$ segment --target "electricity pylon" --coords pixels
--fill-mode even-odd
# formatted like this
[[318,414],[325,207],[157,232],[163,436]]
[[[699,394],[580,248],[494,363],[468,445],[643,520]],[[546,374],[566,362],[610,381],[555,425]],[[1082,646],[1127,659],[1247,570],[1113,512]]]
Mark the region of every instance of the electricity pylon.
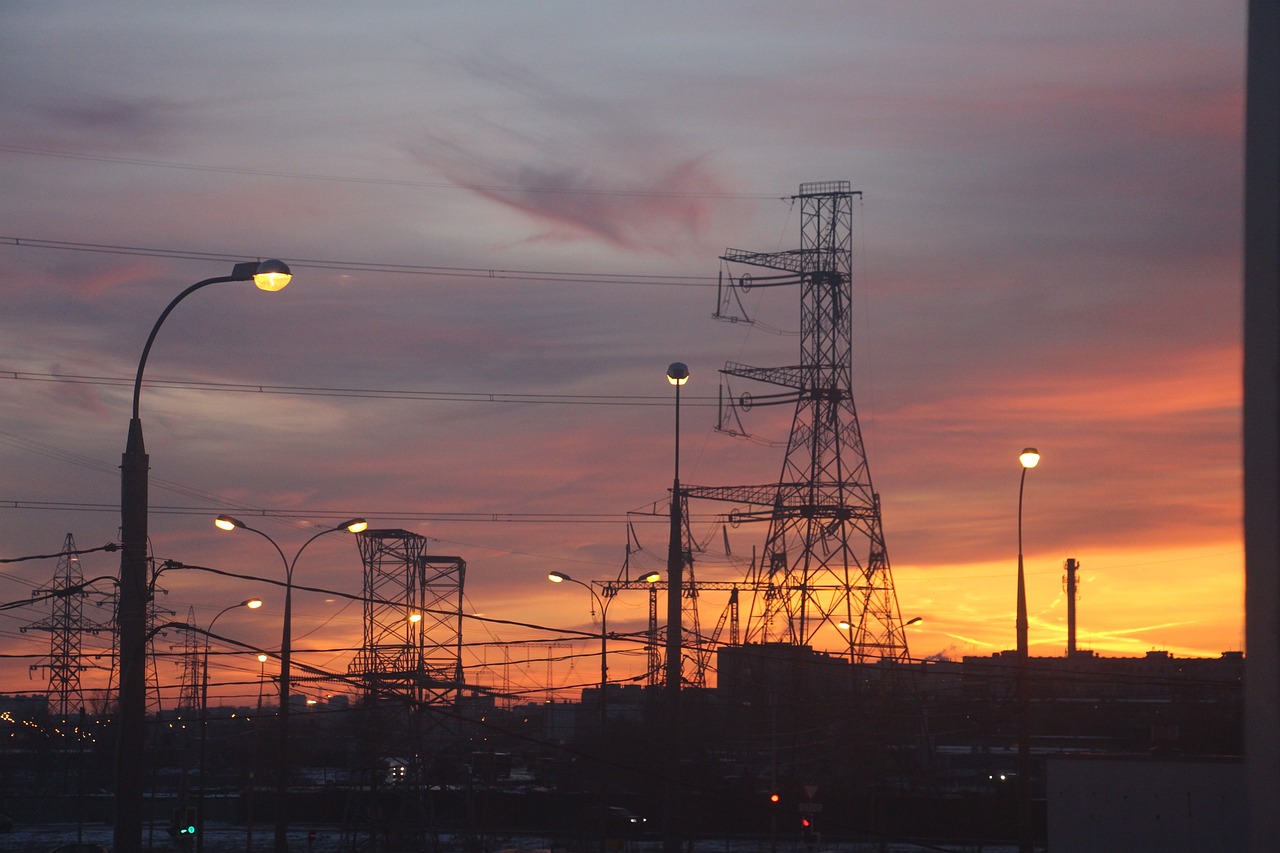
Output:
[[[688,497],[730,502],[747,507],[730,513],[734,522],[763,521],[769,523],[763,551],[741,590],[752,598],[744,641],[811,645],[823,628],[844,630],[851,662],[907,661],[908,651],[882,529],[879,496],[873,487],[852,391],[852,222],[854,194],[845,180],[800,184],[801,248],[767,253],[728,249],[722,257],[731,274],[720,289],[716,318],[751,322],[750,316],[729,316],[742,310],[742,293],[756,287],[798,286],[800,293],[800,361],[790,366],[759,368],[728,362],[721,375],[766,383],[787,390],[764,396],[722,394],[720,428],[726,432],[752,406],[795,404],[794,416],[779,480],[776,484],[732,487],[685,487]],[[732,275],[738,264],[777,271],[768,276]]]
[[176,707],[180,716],[184,711],[194,717],[202,706],[202,663],[201,659],[202,641],[195,627],[195,614],[194,607],[189,607],[185,628],[180,628],[182,637],[179,664],[181,670],[179,694]]
[[403,529],[368,530],[355,535],[364,566],[364,639],[347,672],[363,682],[368,693],[394,693],[418,702],[444,705],[457,703],[463,688],[462,647],[463,598],[466,562],[458,556],[438,556],[425,553],[429,539]]
[[83,613],[84,581],[73,536],[67,533],[50,588],[34,590],[35,597],[49,596],[52,613],[47,619],[19,628],[22,633],[32,630],[48,631],[50,635],[50,654],[47,662],[31,665],[32,670],[47,667],[49,671],[48,698],[51,713],[57,718],[64,719],[85,708],[79,673],[90,667],[83,662],[82,639],[85,634],[98,634],[104,627],[85,618]]

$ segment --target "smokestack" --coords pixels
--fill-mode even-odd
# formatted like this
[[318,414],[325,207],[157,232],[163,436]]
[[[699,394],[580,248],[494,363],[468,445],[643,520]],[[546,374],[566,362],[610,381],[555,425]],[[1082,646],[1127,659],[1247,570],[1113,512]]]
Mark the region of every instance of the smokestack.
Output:
[[1077,572],[1080,564],[1073,558],[1068,558],[1065,564],[1066,574],[1065,583],[1068,611],[1068,630],[1067,657],[1073,656],[1077,652],[1076,630]]

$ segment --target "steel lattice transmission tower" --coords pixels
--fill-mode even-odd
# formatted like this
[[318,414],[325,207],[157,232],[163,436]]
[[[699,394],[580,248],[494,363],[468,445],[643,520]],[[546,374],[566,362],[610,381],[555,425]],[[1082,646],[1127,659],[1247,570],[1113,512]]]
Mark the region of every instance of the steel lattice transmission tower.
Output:
[[466,563],[460,557],[426,555],[427,538],[405,530],[367,530],[355,535],[364,567],[363,643],[349,667],[349,673],[363,680],[369,694],[397,694],[421,703],[448,704],[458,700],[463,685],[462,662],[462,605]]
[[[735,513],[737,520],[769,522],[762,557],[754,563],[744,589],[752,598],[744,641],[811,645],[818,633],[844,624],[851,661],[907,660],[908,652],[882,528],[879,496],[873,487],[852,391],[852,233],[854,193],[846,181],[803,183],[793,201],[800,202],[801,248],[769,253],[728,249],[721,258],[731,270],[730,281],[721,287],[716,317],[725,319],[744,291],[753,287],[798,286],[800,293],[800,362],[790,366],[758,368],[730,362],[720,373],[784,388],[786,392],[758,397],[728,395],[721,412],[721,430],[751,406],[795,403],[794,417],[778,484],[763,486],[688,488],[689,496],[735,502],[749,508]],[[772,276],[731,275],[736,264],[778,271]]]
[[202,673],[201,654],[202,644],[201,639],[195,628],[195,614],[194,607],[189,607],[185,627],[181,629],[181,654],[178,662],[180,667],[179,694],[176,706],[179,717],[185,712],[194,717],[201,707],[201,689]]
[[48,698],[51,713],[58,718],[65,718],[83,709],[84,699],[81,687],[80,673],[89,667],[81,661],[82,638],[86,634],[98,634],[104,627],[86,619],[83,614],[84,583],[73,535],[67,533],[50,588],[34,590],[33,597],[49,596],[52,612],[48,618],[20,628],[23,633],[32,630],[48,631],[50,635],[50,653],[47,663],[32,664],[31,670],[47,667],[49,671]]
[[[147,698],[146,709],[148,714],[161,712],[163,708],[155,647],[157,636],[164,633],[156,627],[174,615],[174,611],[160,606],[154,596],[154,592],[162,590],[153,583],[153,595],[148,603],[147,618],[147,637],[146,672]],[[109,633],[111,645],[107,655],[110,661],[108,681],[103,693],[104,698],[116,694],[118,677],[118,644],[119,634],[115,617],[118,613],[118,590],[113,588],[97,606],[112,615],[110,621],[98,629]]]

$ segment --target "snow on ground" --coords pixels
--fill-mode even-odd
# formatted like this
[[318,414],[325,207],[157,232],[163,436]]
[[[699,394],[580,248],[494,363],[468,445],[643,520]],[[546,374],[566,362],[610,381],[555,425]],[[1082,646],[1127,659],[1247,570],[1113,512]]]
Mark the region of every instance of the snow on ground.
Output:
[[[693,844],[690,853],[1015,853],[1016,845],[986,844],[919,844],[891,842],[884,846],[874,842],[825,843],[812,847],[796,842],[781,842],[708,839]],[[38,826],[15,827],[12,831],[0,833],[0,853],[51,853],[61,845],[78,843],[96,844],[110,852],[113,832],[109,826],[95,825],[51,824]],[[273,846],[272,826],[255,827],[250,838],[245,826],[219,826],[206,827],[204,853],[271,853]],[[354,840],[339,827],[315,827],[314,839],[306,828],[290,831],[290,853],[346,853],[371,849],[367,833]],[[572,853],[571,849],[547,839],[488,838],[481,853]],[[155,853],[181,853],[163,826],[158,825],[144,829],[143,846]],[[661,841],[628,841],[621,853],[661,853]],[[439,847],[429,844],[422,849],[430,853],[468,853],[450,838],[441,837]],[[90,847],[83,853],[98,853]],[[385,849],[380,843],[376,849]]]

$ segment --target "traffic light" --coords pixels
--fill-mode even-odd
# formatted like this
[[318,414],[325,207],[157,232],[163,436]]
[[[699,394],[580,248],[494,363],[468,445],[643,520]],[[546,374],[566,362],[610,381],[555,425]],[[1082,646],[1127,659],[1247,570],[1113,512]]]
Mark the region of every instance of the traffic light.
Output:
[[781,798],[779,793],[775,792],[771,792],[769,796],[769,802],[774,805],[776,805],[780,802]]
[[190,806],[173,810],[169,829],[169,833],[182,848],[189,848],[197,836],[197,808]]
[[802,815],[801,820],[802,838],[806,844],[814,844],[819,839],[813,817],[809,815]]

